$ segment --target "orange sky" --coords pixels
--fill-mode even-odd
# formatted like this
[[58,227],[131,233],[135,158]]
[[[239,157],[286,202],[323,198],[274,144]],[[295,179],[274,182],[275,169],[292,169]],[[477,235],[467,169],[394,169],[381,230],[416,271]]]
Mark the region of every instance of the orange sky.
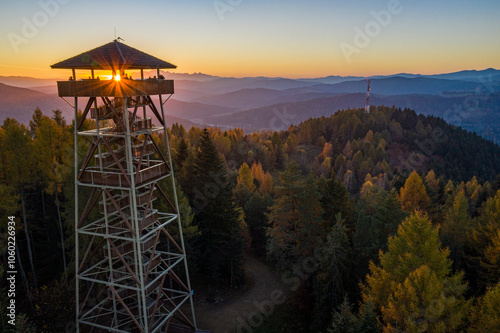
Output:
[[[0,76],[27,76],[47,78],[65,77],[70,75],[69,71],[51,70],[49,65],[114,40],[114,30],[129,45],[177,65],[179,73],[201,72],[218,76],[318,77],[332,75],[348,75],[363,76],[408,73],[432,74],[471,69],[500,68],[500,2],[491,0],[477,1],[462,1],[458,7],[456,1],[446,0],[432,3],[401,0],[396,10],[390,7],[390,1],[364,0],[353,2],[319,0],[313,4],[296,0],[265,2],[260,0],[236,2],[232,9],[221,13],[209,2],[197,0],[168,4],[156,0],[144,2],[138,11],[137,3],[130,0],[102,2],[95,0],[81,2],[66,0],[45,0],[53,5],[47,9],[37,2],[3,1],[0,6]],[[350,54],[346,54],[346,45],[349,50],[356,50]]]

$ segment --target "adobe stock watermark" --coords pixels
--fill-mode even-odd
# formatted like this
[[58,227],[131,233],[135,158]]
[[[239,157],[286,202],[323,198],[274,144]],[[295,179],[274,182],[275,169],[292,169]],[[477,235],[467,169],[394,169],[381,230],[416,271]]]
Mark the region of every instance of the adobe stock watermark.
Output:
[[403,7],[400,0],[388,0],[387,9],[383,9],[379,11],[371,11],[370,13],[373,19],[365,24],[364,30],[357,26],[354,29],[355,35],[352,44],[344,42],[339,44],[341,50],[347,62],[351,63],[353,54],[357,54],[361,53],[361,50],[369,46],[373,39],[377,37],[381,33],[382,29],[387,27],[392,21],[393,16],[401,14],[403,10]]
[[220,20],[223,21],[227,12],[233,12],[236,7],[240,6],[243,1],[244,0],[214,0],[213,3],[214,8],[219,17]]
[[70,0],[40,0],[38,3],[40,10],[36,12],[29,18],[25,16],[21,18],[22,26],[19,34],[11,31],[6,35],[15,53],[19,53],[19,47],[22,45],[27,43],[38,35],[39,31],[49,23],[50,19],[55,17],[59,13],[61,4],[62,6],[70,2]]
[[427,138],[421,141],[420,142],[417,138],[414,142],[417,146],[419,148],[418,152],[411,152],[408,158],[406,160],[402,155],[398,155],[401,170],[406,170],[411,172],[424,163],[423,159],[419,153],[421,153],[426,156],[430,158],[436,151],[439,145],[445,143],[448,139],[445,133],[441,128],[438,127],[433,129],[430,135],[431,139]]
[[277,107],[274,107],[272,111],[274,115],[270,120],[269,127],[271,130],[276,131],[287,130],[292,123],[293,120],[295,119],[297,115],[288,113],[288,111],[286,106],[286,104],[281,112]]
[[16,225],[14,216],[9,216],[8,221],[7,236],[8,234],[7,243],[7,279],[7,293],[8,303],[7,310],[8,324],[15,326],[16,316],[16,276],[17,272],[16,263],[17,250],[16,243]]
[[[216,172],[210,171],[208,175],[210,179],[206,180],[202,189],[195,187],[193,191],[194,196],[192,206],[193,213],[197,214],[209,205],[212,200],[215,199],[222,189],[228,186],[230,180],[228,177],[224,178],[224,172],[220,171]],[[247,156],[251,148],[245,141],[243,141],[237,144],[236,154],[243,157]],[[226,162],[228,170],[234,169],[238,170],[239,164],[236,160],[231,159]]]
[[479,111],[480,107],[480,103],[485,101],[490,98],[495,91],[493,79],[491,73],[487,78],[483,77],[479,77],[480,83],[476,88],[473,95],[467,96],[461,104],[456,104],[450,109],[446,110],[443,116],[444,120],[458,126],[462,125],[464,119],[469,118]]
[[[490,98],[495,89],[493,86],[494,82],[490,74],[487,78],[481,77],[479,84],[474,91],[474,94],[471,94],[465,97],[461,104],[456,104],[445,112],[443,116],[444,120],[457,126],[461,126],[464,120],[480,110],[480,103]],[[407,160],[400,155],[399,160],[402,170],[412,171],[417,167],[422,166],[424,160],[420,157],[419,153],[421,153],[429,158],[436,152],[438,145],[446,142],[448,138],[442,129],[438,127],[433,129],[430,135],[431,138],[420,141],[416,139],[414,142],[420,151],[411,153]]]
[[[255,329],[259,327],[264,323],[265,319],[270,317],[278,306],[286,302],[287,296],[283,290],[279,289],[275,289],[270,293],[269,298],[260,302],[255,300],[251,303],[255,306],[255,311],[236,317],[237,333],[253,333]],[[320,264],[328,255],[325,242],[320,237],[317,240],[319,246],[314,249],[313,255],[306,257],[294,265],[291,270],[285,271],[282,276],[282,280],[288,287],[292,291],[296,291],[302,283],[318,270]]]

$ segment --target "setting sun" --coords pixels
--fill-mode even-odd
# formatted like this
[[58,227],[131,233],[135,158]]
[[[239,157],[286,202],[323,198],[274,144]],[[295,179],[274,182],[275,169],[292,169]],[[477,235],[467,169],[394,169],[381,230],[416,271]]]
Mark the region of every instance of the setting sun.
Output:
[[121,77],[120,78],[120,74],[116,74],[114,77],[115,81],[120,81]]

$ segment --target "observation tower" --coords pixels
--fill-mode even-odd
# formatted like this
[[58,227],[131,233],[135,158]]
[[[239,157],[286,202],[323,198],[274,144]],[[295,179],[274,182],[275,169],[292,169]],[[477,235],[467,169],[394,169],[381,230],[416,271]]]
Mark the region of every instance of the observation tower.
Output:
[[[76,331],[133,332],[196,332],[196,323],[185,249],[163,104],[174,94],[174,82],[163,78],[159,70],[177,67],[116,40],[55,64],[51,68],[72,70],[69,80],[57,82],[59,96],[64,99],[74,108],[75,228]],[[153,71],[153,78],[144,78],[144,70]],[[85,128],[85,119],[92,119],[92,129]],[[87,147],[85,156],[78,152]],[[79,116],[78,109],[82,107],[83,113]],[[132,79],[132,75],[141,76]],[[150,110],[150,119],[146,110]]]

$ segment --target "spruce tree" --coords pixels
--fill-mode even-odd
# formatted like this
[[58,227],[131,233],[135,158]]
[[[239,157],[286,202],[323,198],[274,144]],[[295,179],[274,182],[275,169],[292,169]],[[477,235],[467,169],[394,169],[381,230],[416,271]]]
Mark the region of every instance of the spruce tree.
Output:
[[311,174],[304,180],[296,162],[291,162],[287,167],[285,172],[280,174],[280,185],[277,189],[278,196],[270,210],[269,217],[268,240],[268,255],[277,265],[281,269],[288,268],[302,258],[312,255],[320,240],[325,240],[328,231],[322,217],[323,211],[320,202],[320,194],[316,182]]
[[467,237],[467,233],[471,227],[471,220],[468,214],[468,203],[464,191],[460,191],[455,197],[453,205],[449,210],[444,221],[440,231],[443,244],[449,248],[452,260],[456,269],[461,269],[464,257],[464,247]]
[[471,320],[472,324],[468,331],[472,333],[493,332],[500,332],[500,282],[493,287],[488,289],[484,296],[479,298],[476,305],[474,307],[471,312]]
[[199,256],[197,263],[201,273],[216,285],[230,285],[239,281],[242,275],[241,267],[242,261],[242,249],[243,243],[239,225],[243,222],[243,215],[241,209],[237,207],[232,197],[232,191],[228,176],[227,168],[223,160],[218,153],[207,129],[204,129],[201,135],[199,149],[194,164],[193,184],[194,188],[193,208],[195,213],[194,225],[198,226],[201,235],[197,243]]
[[188,157],[189,153],[189,149],[185,139],[180,140],[178,148],[174,157],[174,163],[176,170],[180,170],[181,169],[184,162]]

